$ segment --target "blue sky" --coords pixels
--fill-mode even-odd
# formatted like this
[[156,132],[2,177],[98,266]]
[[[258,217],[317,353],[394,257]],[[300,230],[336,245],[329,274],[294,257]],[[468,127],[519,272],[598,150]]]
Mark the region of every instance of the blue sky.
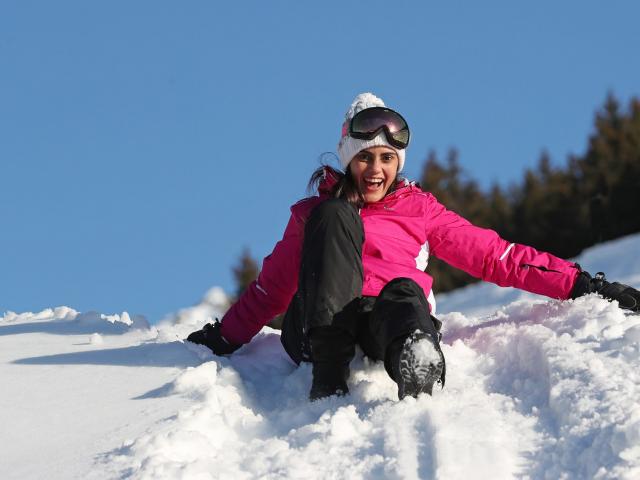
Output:
[[413,131],[405,171],[409,177],[418,177],[428,150],[434,149],[442,156],[451,145],[459,149],[462,166],[484,185],[518,180],[524,168],[535,165],[542,149],[547,149],[556,163],[563,164],[567,154],[583,152],[595,112],[610,90],[625,102],[640,93],[640,66],[637,61],[639,3],[630,1],[450,2],[241,1],[227,2],[110,1],[15,1],[0,3],[0,310],[28,311],[64,304],[83,311],[142,313],[155,322],[166,313],[195,303],[211,285],[233,289],[231,269],[245,245],[259,258],[268,254],[286,226],[289,205],[305,195],[305,185],[322,152],[335,151],[344,112],[357,92],[373,91],[406,117]]

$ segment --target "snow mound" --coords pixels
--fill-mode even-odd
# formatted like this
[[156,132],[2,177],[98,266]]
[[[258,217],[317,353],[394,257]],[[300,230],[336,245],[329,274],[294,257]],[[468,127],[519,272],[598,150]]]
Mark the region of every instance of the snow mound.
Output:
[[160,333],[160,338],[166,341],[177,338],[185,338],[191,332],[202,327],[205,323],[212,323],[216,318],[221,319],[228,308],[230,302],[228,297],[222,288],[218,287],[213,287],[207,291],[200,302],[193,306],[179,310],[177,313],[168,315],[159,322],[157,326]]
[[112,477],[153,478],[457,478],[472,476],[479,478],[636,478],[640,473],[640,407],[636,400],[640,392],[639,315],[627,315],[613,304],[594,296],[571,301],[516,302],[486,318],[474,319],[456,313],[444,317],[447,341],[442,347],[448,362],[447,388],[428,396],[397,401],[396,388],[380,363],[372,363],[359,356],[353,364],[349,396],[308,403],[310,371],[307,365],[295,369],[280,346],[277,332],[266,329],[254,341],[227,359],[210,356],[205,363],[182,372],[165,392],[167,396],[182,396],[193,400],[191,406],[105,456],[101,465]]
[[[353,362],[348,395],[308,403],[311,374],[308,364],[297,368],[282,349],[278,332],[268,327],[229,358],[214,357],[206,347],[182,342],[187,333],[226,310],[226,298],[221,290],[210,290],[199,305],[182,310],[154,327],[127,315],[81,314],[65,306],[36,313],[8,313],[0,319],[0,375],[4,387],[0,402],[1,478],[130,478],[134,479],[295,478],[374,479],[461,478],[571,478],[640,479],[640,317],[594,295],[571,301],[554,301],[481,284],[440,297],[444,337],[442,349],[447,361],[446,388],[421,397],[397,400],[397,389],[381,363],[371,362],[359,353]],[[640,287],[638,259],[639,235],[591,249],[578,260],[589,271],[605,270],[610,278]]]
[[30,327],[37,331],[47,328],[44,322],[48,322],[49,328],[59,333],[79,333],[83,332],[90,333],[122,333],[131,329],[149,329],[150,325],[144,316],[134,314],[133,318],[127,313],[106,315],[93,311],[81,313],[69,307],[60,306],[53,309],[48,309],[35,313],[31,312],[17,313],[10,311],[6,312],[4,316],[0,318],[1,323],[20,325],[16,333],[25,333],[29,331]]
[[592,296],[564,302],[518,302],[510,305],[479,323],[454,314],[446,334],[454,343],[461,342],[485,356],[487,361],[480,367],[488,376],[488,390],[517,399],[518,411],[537,417],[536,431],[542,434],[543,442],[533,458],[536,466],[532,473],[535,478],[561,478],[565,476],[581,478],[637,478],[640,473],[640,450],[636,447],[640,434],[640,406],[636,400],[640,392],[640,350],[638,340],[640,316],[625,314],[614,303]]

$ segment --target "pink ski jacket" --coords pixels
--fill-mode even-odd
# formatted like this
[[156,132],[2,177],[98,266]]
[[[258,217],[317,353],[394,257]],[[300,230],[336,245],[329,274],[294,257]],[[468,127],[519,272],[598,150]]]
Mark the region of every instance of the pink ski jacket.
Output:
[[[476,277],[505,287],[513,287],[558,299],[569,298],[579,271],[576,264],[524,245],[511,243],[503,239],[494,231],[478,227],[443,206],[429,193],[424,192],[413,183],[405,180],[397,184],[396,190],[378,202],[367,204],[359,211],[364,226],[365,236],[362,258],[364,274],[362,296],[377,296],[384,286],[394,278],[407,277],[417,282],[423,289],[428,299],[432,313],[435,313],[435,301],[432,291],[433,278],[423,271],[431,254]],[[291,207],[291,216],[282,239],[276,244],[272,253],[264,259],[260,275],[223,317],[221,334],[230,342],[236,344],[248,343],[255,334],[274,317],[286,310],[297,288],[305,223],[312,209],[321,202],[329,198],[329,192],[337,179],[326,169],[325,176],[319,187],[319,195],[301,200]]]

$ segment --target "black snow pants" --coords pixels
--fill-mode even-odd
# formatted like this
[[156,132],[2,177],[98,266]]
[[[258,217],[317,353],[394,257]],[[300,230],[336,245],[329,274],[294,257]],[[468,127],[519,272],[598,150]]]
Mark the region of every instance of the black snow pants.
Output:
[[[359,344],[365,355],[375,360],[384,361],[387,372],[393,377],[386,350],[394,340],[406,337],[417,329],[430,334],[438,347],[440,322],[430,315],[428,303],[423,290],[416,282],[408,278],[396,278],[389,282],[377,297],[361,296],[363,282],[362,249],[364,238],[364,228],[357,210],[347,202],[339,199],[330,199],[316,206],[309,217],[305,228],[298,287],[283,320],[281,340],[286,351],[295,362],[333,359],[348,364],[355,354],[355,345]],[[330,327],[332,333],[324,343],[315,344],[312,353],[309,338],[314,329]]]

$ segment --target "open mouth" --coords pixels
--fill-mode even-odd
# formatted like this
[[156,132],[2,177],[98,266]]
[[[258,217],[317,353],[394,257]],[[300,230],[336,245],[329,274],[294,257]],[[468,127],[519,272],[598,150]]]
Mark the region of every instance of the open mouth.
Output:
[[364,180],[364,184],[367,190],[369,191],[373,191],[377,190],[382,187],[384,183],[384,179],[370,178],[365,178]]

